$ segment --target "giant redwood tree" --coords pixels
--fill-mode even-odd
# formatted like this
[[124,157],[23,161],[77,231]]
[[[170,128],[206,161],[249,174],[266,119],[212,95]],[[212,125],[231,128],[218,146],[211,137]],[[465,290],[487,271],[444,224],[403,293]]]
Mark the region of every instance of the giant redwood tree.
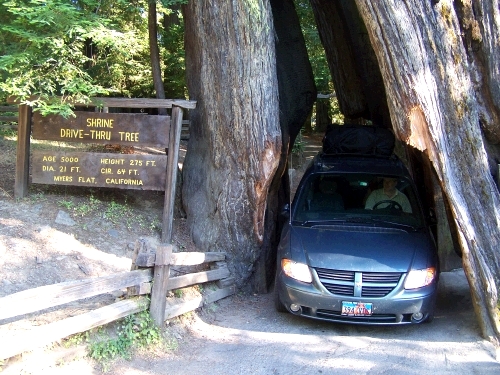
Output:
[[[398,139],[422,153],[433,169],[423,169],[435,175],[450,207],[463,256],[463,262],[484,336],[499,344],[498,293],[500,285],[500,197],[494,178],[498,172],[500,133],[500,20],[498,0],[396,0],[376,1],[310,0],[324,47],[341,109],[348,119],[364,118],[378,125],[392,127]],[[259,260],[271,258],[264,253],[276,226],[266,224],[275,220],[277,195],[275,186],[283,174],[287,153],[296,133],[294,121],[299,121],[310,106],[307,96],[315,97],[315,89],[303,75],[308,69],[296,71],[297,85],[285,87],[283,79],[292,81],[293,71],[289,65],[306,66],[302,60],[293,58],[285,64],[283,58],[304,41],[299,37],[288,47],[278,43],[291,39],[285,31],[287,26],[279,14],[289,14],[291,0],[243,0],[214,2],[192,1],[185,7],[187,71],[191,98],[199,102],[192,118],[192,134],[185,166],[183,195],[193,238],[203,249],[229,251],[232,267],[241,285],[259,270]],[[284,116],[283,111],[293,111],[294,106],[300,107],[295,116]],[[289,24],[291,35],[294,22]]]

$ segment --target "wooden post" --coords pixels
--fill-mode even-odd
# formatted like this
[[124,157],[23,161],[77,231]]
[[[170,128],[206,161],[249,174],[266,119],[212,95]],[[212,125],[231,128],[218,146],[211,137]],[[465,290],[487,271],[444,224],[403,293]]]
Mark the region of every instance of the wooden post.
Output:
[[167,245],[160,245],[156,253],[156,258],[153,279],[153,285],[151,294],[150,315],[155,324],[159,327],[162,327],[165,319],[166,297],[168,285],[169,273],[169,267],[173,246],[169,244]]
[[25,105],[19,105],[18,130],[17,156],[14,192],[15,198],[24,198],[27,194],[28,190],[29,172],[30,141],[32,107]]
[[172,118],[170,131],[167,166],[166,181],[162,227],[162,236],[161,238],[163,243],[170,243],[172,238],[173,216],[175,201],[175,193],[177,176],[178,162],[178,156],[180,141],[180,137],[182,129],[182,121],[183,113],[181,108],[173,105],[172,112]]

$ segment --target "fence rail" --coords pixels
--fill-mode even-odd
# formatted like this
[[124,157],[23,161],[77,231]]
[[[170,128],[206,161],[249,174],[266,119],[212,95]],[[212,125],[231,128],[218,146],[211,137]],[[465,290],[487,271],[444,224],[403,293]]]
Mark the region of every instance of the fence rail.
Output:
[[108,293],[152,280],[152,269],[138,270],[106,276],[66,282],[34,288],[0,298],[0,320],[7,319],[26,314],[62,305],[68,303],[102,294]]
[[[0,321],[17,317],[87,298],[128,288],[128,298],[126,299],[92,311],[41,326],[35,326],[27,330],[8,330],[0,342],[0,360],[47,345],[76,333],[83,332],[150,308],[148,299],[140,294],[150,294],[153,286],[156,282],[156,268],[160,266],[192,266],[210,264],[212,269],[173,277],[167,275],[166,290],[173,290],[216,280],[218,289],[204,296],[168,305],[162,302],[163,310],[161,316],[166,320],[193,310],[226,297],[235,293],[234,279],[230,277],[225,261],[225,253],[172,253],[167,262],[161,262],[155,251],[145,254],[140,252],[133,261],[134,270],[111,275],[44,286],[19,292],[0,298]],[[151,299],[156,298],[166,300],[166,295],[160,297],[152,295]]]
[[[16,106],[0,106],[0,113],[17,113],[18,111],[18,107]],[[18,116],[16,115],[10,115],[8,116],[0,116],[0,122],[17,122],[18,120]]]

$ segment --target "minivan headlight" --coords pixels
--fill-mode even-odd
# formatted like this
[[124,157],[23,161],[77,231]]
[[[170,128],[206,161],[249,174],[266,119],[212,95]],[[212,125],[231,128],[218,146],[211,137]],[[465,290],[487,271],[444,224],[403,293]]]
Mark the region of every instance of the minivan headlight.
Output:
[[411,270],[407,275],[404,288],[407,289],[415,289],[423,287],[431,284],[435,278],[436,274],[436,270],[434,267],[430,267],[430,268],[418,270]]
[[281,264],[283,272],[289,277],[307,283],[312,283],[312,276],[309,267],[305,264],[296,262],[292,260],[288,259],[282,259]]

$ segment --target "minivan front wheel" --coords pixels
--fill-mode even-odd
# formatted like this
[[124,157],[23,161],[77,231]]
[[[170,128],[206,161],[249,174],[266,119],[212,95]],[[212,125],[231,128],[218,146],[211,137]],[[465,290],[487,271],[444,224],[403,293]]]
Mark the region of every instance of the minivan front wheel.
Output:
[[425,319],[424,323],[431,323],[434,319],[434,313],[431,314],[430,313],[426,319]]

